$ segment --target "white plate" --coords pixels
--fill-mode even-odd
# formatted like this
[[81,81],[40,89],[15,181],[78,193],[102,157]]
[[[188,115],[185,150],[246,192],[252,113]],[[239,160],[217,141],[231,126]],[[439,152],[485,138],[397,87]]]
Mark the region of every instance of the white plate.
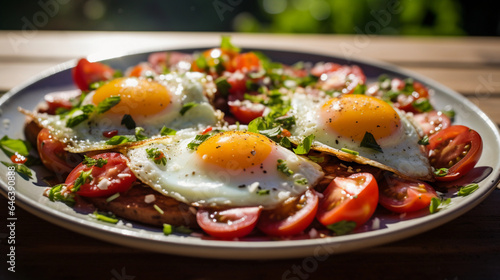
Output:
[[[479,183],[479,189],[467,197],[452,197],[450,206],[434,214],[418,214],[404,217],[379,210],[365,227],[368,231],[342,236],[319,239],[276,241],[218,241],[202,239],[197,237],[172,235],[164,236],[160,229],[149,227],[134,223],[132,228],[122,225],[114,225],[94,220],[83,213],[79,213],[62,203],[52,202],[41,195],[46,186],[42,180],[44,172],[43,168],[36,169],[34,179],[27,181],[18,176],[16,180],[16,203],[33,214],[55,224],[93,237],[122,245],[166,253],[209,258],[267,259],[299,257],[341,253],[395,241],[429,230],[456,218],[476,206],[493,190],[500,179],[500,136],[496,126],[479,108],[457,93],[428,78],[382,63],[357,60],[349,62],[337,57],[273,50],[260,50],[276,61],[291,64],[300,61],[331,61],[343,64],[349,63],[358,64],[365,72],[369,80],[373,80],[381,74],[385,73],[397,77],[412,77],[434,89],[433,104],[440,109],[450,104],[456,112],[455,123],[468,126],[479,132],[484,142],[484,152],[473,173]],[[74,88],[69,69],[75,65],[75,60],[57,66],[43,73],[24,84],[11,90],[0,99],[1,119],[11,121],[8,126],[4,121],[0,126],[1,134],[14,138],[24,138],[23,132],[24,116],[17,111],[18,106],[28,109],[33,109],[46,93]],[[119,70],[147,60],[148,53],[140,53],[109,59],[104,62]],[[7,168],[0,164],[0,190],[4,196],[7,192]],[[371,230],[374,219],[380,222],[380,229]],[[1,153],[0,160],[9,161],[5,154]],[[184,49],[183,52],[192,53],[195,49]]]

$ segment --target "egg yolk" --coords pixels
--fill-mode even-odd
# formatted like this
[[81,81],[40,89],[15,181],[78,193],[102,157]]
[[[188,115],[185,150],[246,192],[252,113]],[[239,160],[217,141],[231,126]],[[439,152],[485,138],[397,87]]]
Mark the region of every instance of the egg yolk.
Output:
[[356,95],[350,94],[337,98],[331,99],[324,104],[321,109],[321,114],[323,121],[339,135],[349,138],[356,142],[361,142],[366,132],[371,133],[377,141],[378,140],[387,137],[395,133],[401,125],[401,120],[398,114],[391,105],[375,97],[363,95]]
[[231,131],[229,132],[225,132],[214,135],[198,146],[197,153],[204,162],[214,164],[224,168],[233,170],[250,168],[254,166],[259,166],[269,155],[276,144],[265,136],[255,133],[239,131]]
[[118,104],[111,108],[108,112],[116,114],[130,114],[132,117],[141,115],[146,116],[153,115],[165,109],[170,103],[170,95],[164,86],[156,82],[130,77],[127,78],[118,78],[113,80],[97,89],[93,97],[93,103],[97,105],[105,99],[112,96],[120,96],[121,100]]

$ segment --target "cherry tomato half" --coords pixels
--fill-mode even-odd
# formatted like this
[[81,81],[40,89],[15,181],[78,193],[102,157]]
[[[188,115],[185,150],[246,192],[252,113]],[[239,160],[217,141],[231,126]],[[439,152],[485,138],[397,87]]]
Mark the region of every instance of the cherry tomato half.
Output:
[[37,140],[37,147],[40,158],[44,166],[55,173],[59,175],[65,175],[69,174],[76,165],[81,162],[81,158],[79,155],[70,153],[65,150],[65,144],[53,138],[48,129],[44,128],[38,133]]
[[247,52],[249,53],[242,53],[235,56],[231,62],[232,66],[230,70],[232,71],[236,71],[238,70],[244,73],[251,71],[257,70],[259,69],[261,64],[259,58],[256,54],[252,52]]
[[81,162],[68,176],[65,182],[68,186],[74,185],[76,180],[80,176],[82,172],[87,172],[91,169],[91,178],[90,182],[85,182],[76,193],[82,196],[91,197],[108,196],[119,192],[123,192],[128,190],[136,180],[135,176],[127,165],[127,158],[119,153],[103,153],[92,156],[91,158],[97,159],[101,158],[108,161],[103,167],[93,166],[89,167]]
[[368,173],[357,173],[347,177],[336,177],[329,185],[323,193],[324,197],[320,200],[318,208],[317,219],[324,225],[330,225],[342,221],[354,221],[358,227],[366,222],[373,214],[378,204],[379,194],[378,185],[372,174]]
[[436,175],[435,179],[439,181],[450,181],[458,179],[474,168],[480,157],[482,152],[483,146],[482,140],[479,134],[475,131],[463,125],[453,125],[432,135],[429,139],[429,143],[428,147],[430,164],[437,170],[442,169],[446,170],[440,175]]
[[418,181],[411,181],[395,177],[395,176],[390,175],[385,178],[385,180],[379,183],[379,202],[384,208],[397,213],[403,213],[417,211],[429,206],[432,198],[437,196],[436,192],[429,184]]
[[87,59],[83,58],[78,61],[76,66],[72,70],[72,75],[74,83],[78,86],[78,88],[85,91],[89,90],[89,87],[92,83],[112,79],[114,72],[112,68],[104,64],[97,62],[89,62]]
[[279,208],[271,211],[264,211],[261,216],[258,225],[257,225],[260,230],[268,235],[275,236],[289,236],[298,234],[307,228],[314,219],[317,212],[318,204],[318,196],[316,192],[312,190],[308,190],[301,196],[296,199],[285,204]]
[[249,103],[248,105],[243,102],[230,102],[228,103],[230,111],[236,118],[239,122],[243,124],[247,124],[249,123],[256,118],[260,117],[262,116],[264,112],[266,107],[261,104],[257,104]]
[[233,208],[219,211],[215,210],[199,209],[197,213],[197,221],[199,226],[207,233],[212,236],[227,239],[243,237],[249,234],[256,226],[261,211],[261,207],[244,207],[240,208]]

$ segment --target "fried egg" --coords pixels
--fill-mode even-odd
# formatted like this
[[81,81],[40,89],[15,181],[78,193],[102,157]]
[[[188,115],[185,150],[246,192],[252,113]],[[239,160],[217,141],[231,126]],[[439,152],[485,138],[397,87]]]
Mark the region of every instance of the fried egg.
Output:
[[[416,179],[431,180],[432,176],[430,164],[422,146],[418,144],[420,137],[419,132],[404,113],[395,109],[388,103],[375,97],[350,94],[332,98],[313,98],[303,94],[296,94],[292,99],[292,111],[296,119],[296,124],[291,131],[293,136],[289,138],[293,143],[298,144],[311,134],[315,136],[312,149],[334,155],[345,161],[352,161],[363,164],[367,164],[393,172],[403,177]],[[371,140],[364,139],[366,134],[371,134]],[[375,143],[375,147],[369,145]]]
[[[129,166],[136,176],[144,183],[150,186],[158,192],[194,206],[225,207],[261,206],[267,209],[272,209],[282,204],[286,199],[299,196],[312,187],[322,178],[323,174],[320,166],[304,157],[299,156],[277,144],[265,136],[245,131],[227,131],[216,133],[200,144],[197,148],[189,147],[197,135],[190,132],[180,133],[174,136],[156,139],[128,148],[126,155],[129,159]],[[158,158],[163,155],[166,159],[163,164]]]
[[[173,72],[166,75],[161,75],[153,79],[149,78],[125,77],[112,80],[87,95],[83,100],[80,109],[91,104],[96,107],[109,97],[120,96],[120,102],[101,114],[94,112],[90,114],[88,119],[72,127],[68,127],[68,120],[84,114],[84,110],[78,109],[62,116],[39,113],[31,115],[40,126],[48,128],[53,137],[67,144],[67,150],[74,153],[95,150],[110,149],[112,146],[106,144],[110,132],[119,135],[135,135],[135,127],[140,127],[144,129],[143,134],[148,137],[155,137],[160,135],[160,131],[164,126],[174,130],[203,127],[216,125],[222,117],[222,113],[213,109],[207,96],[213,95],[215,89],[212,81],[203,74],[195,72],[180,74]],[[124,121],[125,114],[129,116],[128,121]]]

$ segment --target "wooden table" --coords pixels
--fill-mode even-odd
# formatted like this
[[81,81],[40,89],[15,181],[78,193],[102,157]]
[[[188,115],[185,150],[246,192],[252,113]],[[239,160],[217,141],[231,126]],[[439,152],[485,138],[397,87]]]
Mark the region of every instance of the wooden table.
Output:
[[[394,243],[341,255],[333,255],[323,261],[318,261],[317,267],[307,267],[306,259],[293,259],[269,261],[246,261],[202,259],[154,253],[107,243],[61,228],[19,209],[16,233],[17,259],[15,276],[31,279],[148,279],[251,279],[333,279],[338,277],[356,279],[498,279],[500,272],[500,190],[496,189],[483,203],[459,218],[428,232]],[[464,95],[486,112],[496,123],[500,123],[500,38],[426,38],[378,37],[367,35],[343,36],[311,35],[232,34],[234,44],[251,48],[268,48],[312,52],[385,61],[430,77]],[[215,46],[219,44],[220,34],[209,33],[57,32],[33,31],[31,33],[0,31],[0,91],[5,92],[39,72],[61,62],[95,53],[120,54],[137,51],[186,47]],[[0,279],[13,276],[5,270],[6,239],[0,239],[1,261]],[[6,211],[0,210],[0,220],[5,220]],[[0,196],[0,205],[6,205],[7,200]],[[0,234],[6,231],[2,227]]]

